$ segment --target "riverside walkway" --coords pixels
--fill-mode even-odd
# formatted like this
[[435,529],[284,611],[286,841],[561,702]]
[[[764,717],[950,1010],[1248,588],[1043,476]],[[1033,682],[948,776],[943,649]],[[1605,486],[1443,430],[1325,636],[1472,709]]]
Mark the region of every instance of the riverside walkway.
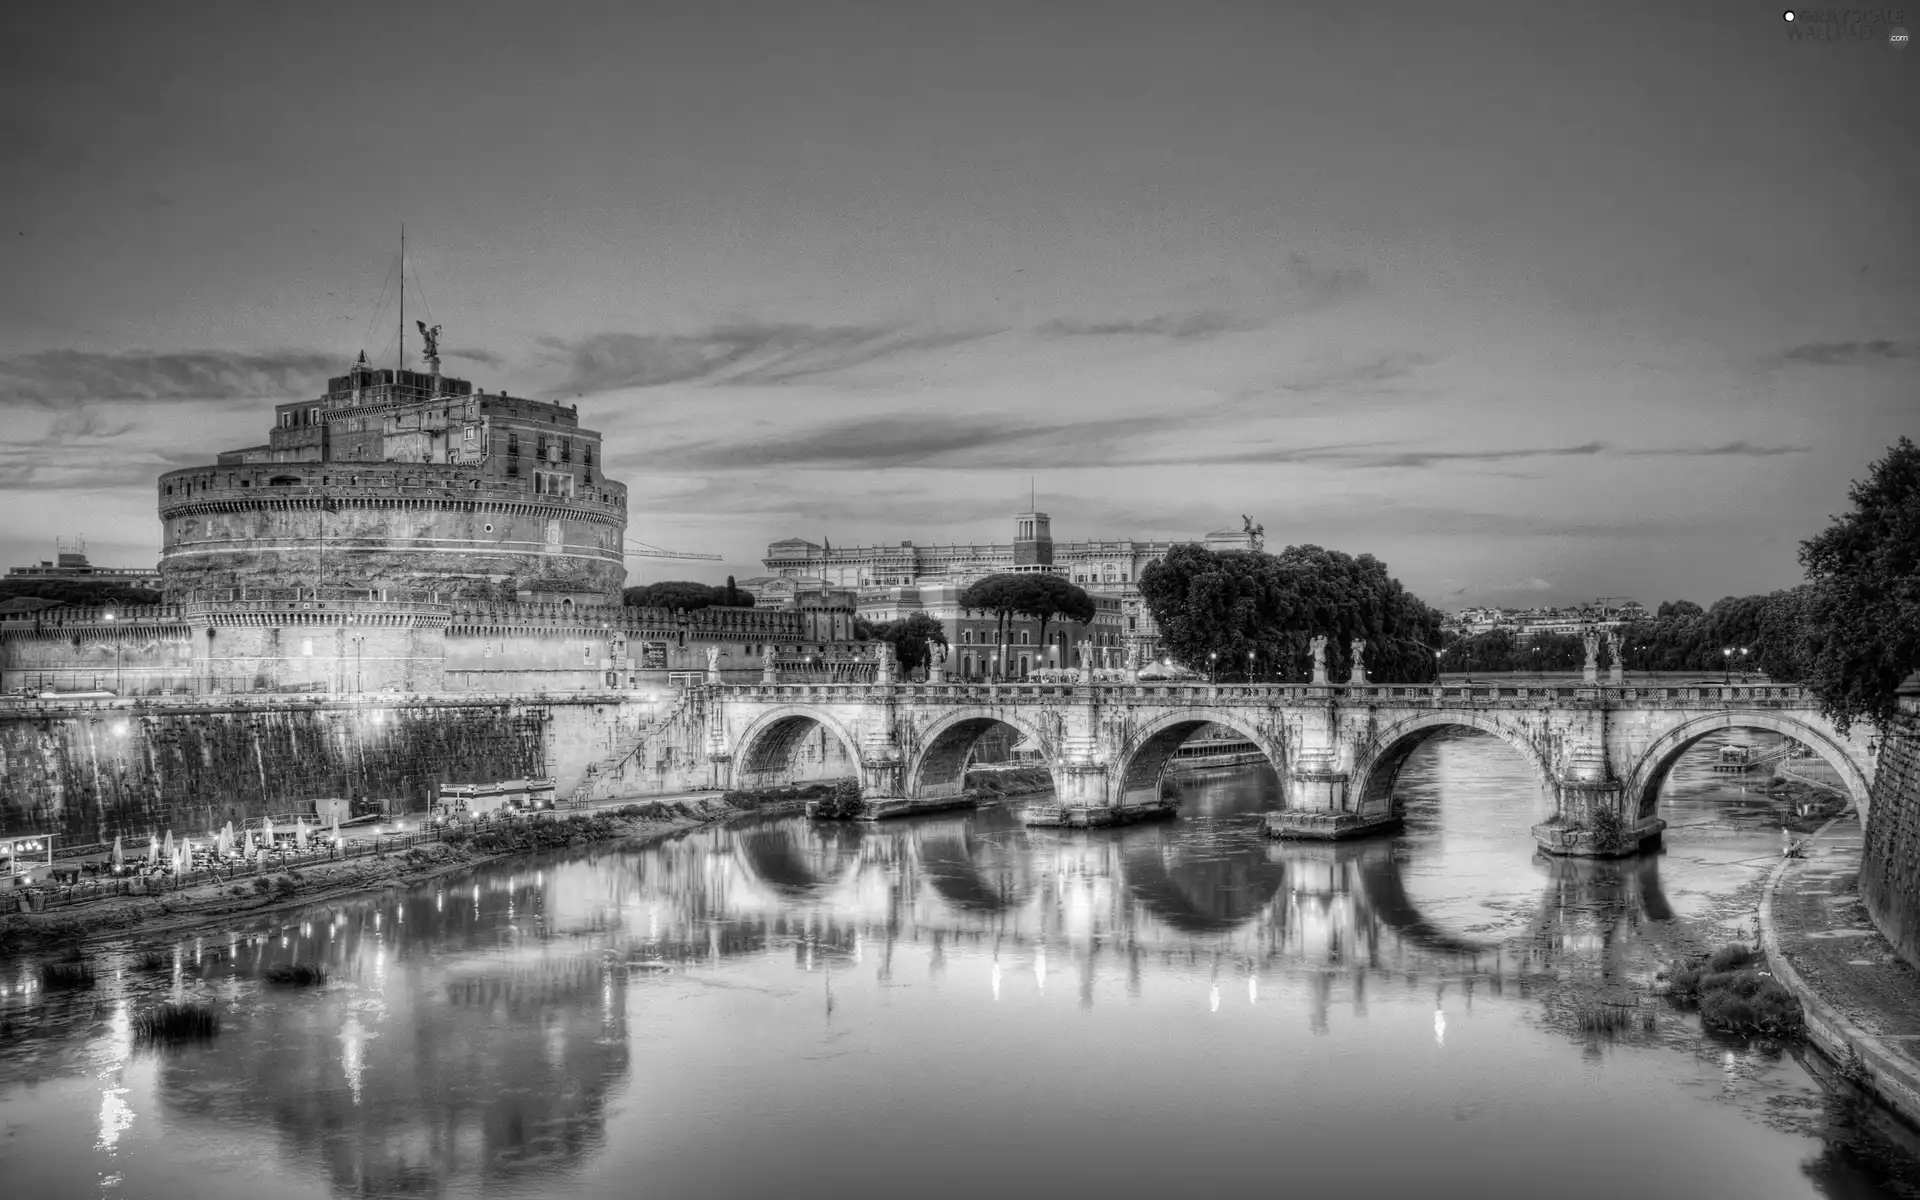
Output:
[[1784,859],[1767,884],[1761,915],[1763,945],[1776,976],[1800,998],[1806,1011],[1809,1036],[1836,1064],[1910,1122],[1920,1127],[1920,973],[1904,961],[1870,922],[1857,889],[1865,830],[1853,812],[1829,822],[1806,840],[1804,856]]

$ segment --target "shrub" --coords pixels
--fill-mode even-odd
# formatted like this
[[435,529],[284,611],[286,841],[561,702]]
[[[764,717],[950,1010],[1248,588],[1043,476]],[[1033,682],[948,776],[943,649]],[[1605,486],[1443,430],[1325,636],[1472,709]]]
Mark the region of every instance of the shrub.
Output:
[[133,1027],[140,1040],[149,1042],[199,1040],[209,1039],[218,1033],[219,1021],[212,1005],[203,1003],[167,1003],[136,1018]]
[[281,895],[287,895],[293,893],[298,887],[295,881],[290,875],[282,875],[274,878],[273,883],[274,890]]
[[1590,819],[1596,849],[1611,852],[1626,849],[1627,831],[1620,815],[1611,805],[1592,808]]
[[1701,993],[1700,1010],[1703,1023],[1732,1032],[1777,1036],[1788,1036],[1801,1032],[1804,1020],[1799,1001],[1775,979],[1750,969],[1710,976]]
[[253,881],[253,887],[256,892],[263,894],[272,890],[273,883],[267,876],[258,876]]
[[274,966],[265,972],[264,977],[267,983],[288,986],[310,986],[324,984],[327,978],[326,969],[314,964],[297,963]]
[[145,972],[154,972],[170,969],[171,961],[169,957],[158,951],[148,951],[139,958],[135,965],[135,969]]
[[851,819],[859,816],[866,806],[860,795],[858,784],[850,780],[843,780],[836,784],[828,795],[819,801],[818,816],[825,819]]
[[1688,964],[1682,961],[1676,961],[1666,972],[1670,993],[1683,998],[1696,994],[1705,972],[1701,966]]
[[91,965],[84,962],[62,961],[44,964],[41,970],[41,985],[48,990],[75,990],[91,988],[95,985],[95,974]]
[[1708,971],[1715,974],[1736,970],[1754,964],[1755,956],[1753,949],[1742,943],[1731,943],[1714,952],[1708,960]]
[[1782,1037],[1798,1034],[1805,1025],[1801,1006],[1791,992],[1770,975],[1759,969],[1763,961],[1751,946],[1732,942],[1699,961],[1676,961],[1667,973],[1671,994],[1677,999],[1697,1002],[1704,1025],[1729,1032]]

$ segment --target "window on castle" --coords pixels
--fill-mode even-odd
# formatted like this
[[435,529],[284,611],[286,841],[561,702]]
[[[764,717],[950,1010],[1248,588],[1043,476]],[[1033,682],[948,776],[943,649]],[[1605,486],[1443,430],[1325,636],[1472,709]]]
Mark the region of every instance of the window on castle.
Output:
[[570,463],[572,460],[572,444],[571,439],[563,438],[559,440],[559,461],[563,463]]
[[545,461],[548,455],[548,438],[544,435],[537,435],[536,442],[535,456],[537,460]]

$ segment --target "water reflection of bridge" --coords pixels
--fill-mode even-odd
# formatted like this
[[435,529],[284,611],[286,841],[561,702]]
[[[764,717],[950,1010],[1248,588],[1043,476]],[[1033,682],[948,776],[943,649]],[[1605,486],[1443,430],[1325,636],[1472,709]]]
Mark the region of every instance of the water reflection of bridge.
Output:
[[1674,918],[1659,882],[1659,859],[1602,863],[1535,857],[1542,888],[1535,912],[1505,937],[1475,936],[1430,918],[1408,893],[1394,841],[1303,843],[1267,841],[1250,827],[1151,826],[1092,836],[1021,828],[1007,813],[981,812],[888,825],[816,823],[785,819],[706,829],[598,864],[593,892],[624,913],[643,954],[675,962],[764,953],[786,942],[827,953],[919,942],[1032,950],[1054,945],[1080,959],[1120,946],[1134,954],[1224,956],[1259,968],[1288,966],[1435,971],[1449,975],[1514,974],[1570,952],[1624,946],[1641,923]]

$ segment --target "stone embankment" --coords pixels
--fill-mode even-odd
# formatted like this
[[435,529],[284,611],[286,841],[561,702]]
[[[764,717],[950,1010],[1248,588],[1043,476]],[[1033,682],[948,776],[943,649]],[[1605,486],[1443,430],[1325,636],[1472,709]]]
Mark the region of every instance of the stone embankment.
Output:
[[473,830],[461,828],[394,852],[308,863],[283,872],[188,887],[152,895],[120,895],[45,911],[0,916],[0,956],[32,952],[94,939],[176,930],[212,921],[335,899],[380,888],[412,885],[433,877],[515,855],[607,842],[655,839],[697,825],[774,807],[749,802],[738,805],[710,797],[676,801],[651,801],[585,812],[552,814],[545,818],[505,822]]
[[1838,1066],[1840,1075],[1863,1087],[1911,1123],[1920,1127],[1920,972],[1902,958],[1869,919],[1860,890],[1865,833],[1853,813],[1830,820],[1801,844],[1798,855],[1784,857],[1767,881],[1760,906],[1761,943],[1771,969],[1804,1005],[1808,1038]]

